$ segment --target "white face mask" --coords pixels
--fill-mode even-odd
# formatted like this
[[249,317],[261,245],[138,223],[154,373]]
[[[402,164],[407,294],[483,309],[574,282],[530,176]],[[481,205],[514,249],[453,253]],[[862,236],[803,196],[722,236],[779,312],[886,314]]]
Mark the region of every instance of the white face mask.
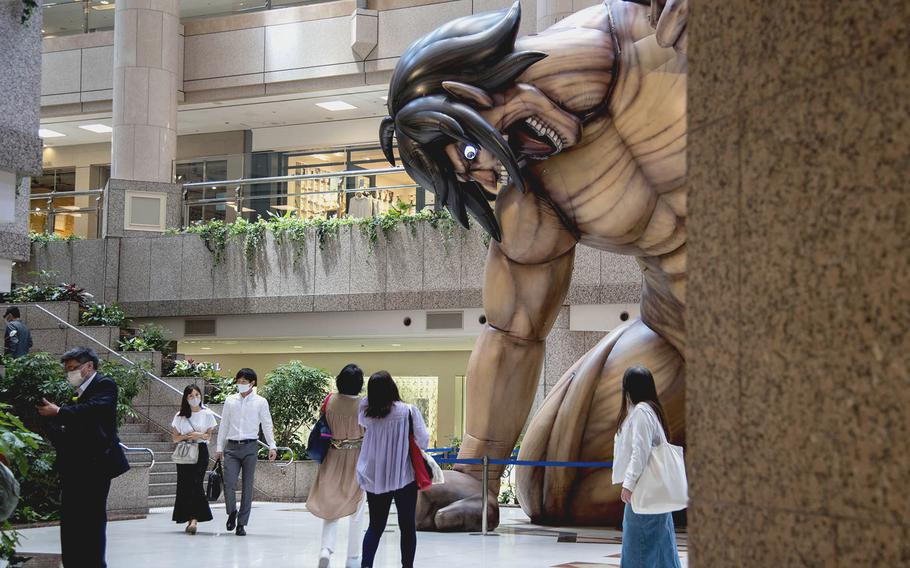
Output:
[[195,408],[199,407],[201,403],[201,399],[197,397],[191,397],[187,399],[188,402],[191,407]]
[[249,391],[251,387],[251,384],[237,384],[236,386],[239,393],[243,394]]
[[77,388],[81,386],[84,381],[80,370],[77,369],[72,371],[68,371],[66,375],[66,379],[73,388]]

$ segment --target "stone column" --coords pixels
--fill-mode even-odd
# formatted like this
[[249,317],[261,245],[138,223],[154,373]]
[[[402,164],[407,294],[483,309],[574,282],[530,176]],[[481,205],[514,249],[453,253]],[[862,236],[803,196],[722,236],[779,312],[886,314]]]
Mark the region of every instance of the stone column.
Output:
[[910,66],[910,5],[900,0],[827,3],[788,3],[729,0],[697,4],[690,12],[688,121],[689,211],[688,361],[686,402],[687,464],[690,486],[688,565],[698,568],[772,566],[906,567],[910,561],[910,454],[907,450],[910,428],[910,265],[908,251],[910,196]]
[[0,53],[5,54],[0,60],[0,292],[10,291],[13,262],[28,261],[30,254],[28,235],[28,220],[30,176],[41,174],[42,144],[38,136],[41,68],[41,30],[42,12],[37,7],[23,24],[23,6],[22,2],[0,2]]
[[109,190],[105,196],[105,235],[110,236],[125,236],[124,208],[126,191],[148,191],[168,194],[167,203],[168,227],[179,223],[180,190],[173,182],[173,164],[176,154],[177,91],[181,86],[179,82],[180,25],[177,0],[117,0],[115,10],[113,92],[112,170]]

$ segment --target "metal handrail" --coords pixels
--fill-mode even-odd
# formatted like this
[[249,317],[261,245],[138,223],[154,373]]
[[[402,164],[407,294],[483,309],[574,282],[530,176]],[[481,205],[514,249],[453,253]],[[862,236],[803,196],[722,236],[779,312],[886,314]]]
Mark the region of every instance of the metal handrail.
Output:
[[394,173],[400,173],[405,171],[403,166],[378,169],[348,170],[339,172],[328,172],[316,174],[303,174],[257,178],[243,178],[232,180],[183,183],[183,188],[189,188],[210,186],[247,185],[251,185],[311,179],[321,179],[325,178],[369,176]]
[[[354,193],[401,189],[415,189],[421,186],[417,184],[401,184],[403,185],[380,186],[364,188],[343,188],[333,191],[322,191],[266,194],[262,195],[247,196],[242,199],[245,201],[253,201],[267,199],[272,199],[298,197],[317,195],[335,195],[339,193]],[[197,205],[230,203],[237,200],[236,196],[230,197],[222,197],[203,199],[185,199],[186,205]]]
[[[64,326],[76,332],[85,338],[101,347],[122,360],[131,366],[137,367],[148,376],[176,393],[182,397],[183,393],[178,389],[168,383],[153,373],[139,366],[134,362],[112,349],[108,346],[69,323],[37,303],[30,305],[50,316]],[[291,448],[287,447],[276,447],[276,450],[287,451],[291,455],[287,464],[279,464],[280,467],[289,467],[294,461],[294,454]],[[263,441],[257,440],[260,445],[264,447],[269,447]],[[220,415],[212,411],[212,414],[221,419]]]
[[120,445],[122,449],[126,452],[147,452],[151,457],[151,462],[149,466],[149,470],[154,466],[156,462],[154,453],[151,449],[147,448],[133,448],[127,446],[121,442]]
[[42,193],[36,193],[29,196],[29,200],[50,199],[57,197],[74,197],[103,194],[103,189],[93,189],[91,190],[69,191],[54,191]]

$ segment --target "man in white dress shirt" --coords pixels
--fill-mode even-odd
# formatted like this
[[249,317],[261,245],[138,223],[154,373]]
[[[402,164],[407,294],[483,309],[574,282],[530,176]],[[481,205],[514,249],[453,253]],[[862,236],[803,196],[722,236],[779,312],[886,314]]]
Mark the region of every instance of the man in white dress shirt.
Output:
[[[253,391],[257,383],[257,375],[252,369],[242,368],[236,373],[235,382],[238,392],[228,397],[225,402],[222,416],[222,420],[218,433],[216,459],[224,459],[224,483],[226,511],[228,515],[226,526],[228,532],[235,529],[238,536],[246,536],[245,527],[248,523],[251,510],[255,469],[257,463],[259,432],[261,427],[269,448],[269,461],[276,460],[277,451],[268,401]],[[242,469],[243,482],[239,517],[236,505],[236,486]]]

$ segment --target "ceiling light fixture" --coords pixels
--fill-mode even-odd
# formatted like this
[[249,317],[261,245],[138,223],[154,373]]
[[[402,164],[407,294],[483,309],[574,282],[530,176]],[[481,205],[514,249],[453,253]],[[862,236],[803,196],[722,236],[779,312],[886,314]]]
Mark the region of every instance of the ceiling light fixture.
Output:
[[90,124],[88,125],[80,125],[79,128],[85,130],[90,131],[96,133],[112,133],[112,128],[106,125],[102,124]]
[[395,347],[401,347],[402,345],[397,343],[393,343],[392,346]]
[[209,347],[200,347],[201,350],[210,350],[213,348]]
[[296,345],[294,346],[293,347],[293,348],[297,349],[301,349],[304,347],[302,346]]
[[39,138],[48,138],[65,137],[66,135],[62,133],[57,132],[53,130],[41,128],[39,131]]
[[316,103],[316,107],[317,106],[326,110],[333,111],[340,111],[357,109],[358,108],[343,101],[326,101],[328,102]]

